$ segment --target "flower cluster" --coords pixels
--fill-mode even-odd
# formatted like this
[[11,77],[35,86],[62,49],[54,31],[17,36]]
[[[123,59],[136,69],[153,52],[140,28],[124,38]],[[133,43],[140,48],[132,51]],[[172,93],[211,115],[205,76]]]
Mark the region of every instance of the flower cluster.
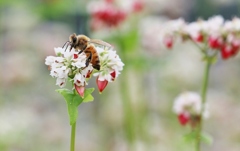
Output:
[[[186,125],[188,122],[193,128],[196,125],[200,117],[202,106],[201,98],[198,93],[192,92],[186,92],[181,94],[175,99],[174,103],[173,110],[178,116],[178,119],[181,125]],[[203,114],[205,118],[207,115],[206,109]]]
[[119,57],[116,53],[116,51],[112,49],[108,49],[107,47],[101,48],[103,47],[96,47],[97,52],[99,56],[101,69],[98,71],[93,68],[91,62],[86,68],[86,56],[84,52],[80,54],[75,50],[73,49],[70,51],[68,48],[65,52],[65,48],[56,48],[54,49],[56,54],[56,56],[48,56],[45,60],[45,64],[49,66],[50,70],[50,75],[55,78],[57,78],[56,83],[61,88],[65,86],[68,79],[73,82],[75,88],[79,94],[83,97],[84,93],[85,87],[88,83],[87,82],[89,78],[91,78],[92,75],[97,77],[97,85],[101,93],[104,90],[108,83],[114,81],[118,76],[123,68],[124,65]]
[[221,57],[224,59],[227,59],[237,54],[240,48],[240,19],[236,17],[231,20],[224,21],[224,18],[221,16],[215,16],[205,20],[200,19],[195,22],[190,23],[186,23],[183,19],[179,19],[170,21],[162,25],[161,36],[163,45],[168,48],[172,48],[175,41],[179,39],[183,41],[189,40],[199,45],[202,44],[208,46],[208,49],[215,50],[221,53]]
[[[119,5],[118,1],[117,0],[104,0],[100,1],[93,1],[88,5],[88,9],[92,17],[91,24],[91,25],[93,29],[97,29],[101,27],[116,27],[126,19],[128,14],[131,12],[138,12],[142,10],[143,9],[143,5],[142,1],[134,0],[129,0],[125,2],[120,1],[119,2],[121,2]],[[123,8],[120,6],[124,3],[128,5],[129,6],[123,6]],[[130,9],[129,7],[130,5]]]

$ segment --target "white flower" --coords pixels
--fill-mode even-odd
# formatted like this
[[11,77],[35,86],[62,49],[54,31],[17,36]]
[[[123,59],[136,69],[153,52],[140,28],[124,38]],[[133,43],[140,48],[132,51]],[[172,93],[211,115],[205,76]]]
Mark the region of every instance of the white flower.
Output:
[[188,24],[184,30],[185,30],[187,34],[188,34],[194,39],[196,39],[200,34],[202,32],[206,33],[207,31],[207,22],[202,20],[198,20],[200,21],[189,23],[191,24]]
[[55,57],[53,56],[48,56],[45,60],[45,64],[48,65],[52,65],[55,61]]
[[[65,52],[65,49],[58,47],[59,48],[54,48],[54,50],[57,56],[56,57],[52,56],[48,56],[45,60],[45,64],[49,66],[50,66],[50,74],[52,77],[57,78],[56,83],[57,86],[63,87],[66,85],[66,81],[70,75],[74,79],[75,83],[77,81],[83,82],[82,85],[84,85],[85,84],[85,75],[81,75],[84,79],[79,77],[80,71],[80,69],[86,66],[85,64],[86,60],[86,56],[84,53],[80,55],[77,55],[78,52],[77,52],[73,49],[70,51],[68,48]],[[79,56],[76,58],[74,57]]]
[[236,17],[235,18],[234,17],[232,21],[233,23],[233,29],[237,31],[239,31],[240,29],[240,19]]
[[180,18],[179,19],[173,20],[168,22],[165,26],[167,28],[171,31],[176,32],[180,32],[181,31],[185,28],[186,24],[184,20],[185,19]]
[[85,86],[86,80],[85,82],[85,78],[82,74],[78,73],[77,73],[74,78],[74,83],[78,86]]
[[[198,93],[194,92],[185,92],[181,94],[174,100],[173,110],[176,114],[180,115],[181,114],[188,114],[193,116],[201,114],[202,106],[201,96]],[[205,104],[203,113],[202,114],[205,119],[209,117],[208,106],[209,105]]]
[[194,92],[186,92],[181,94],[175,99],[173,109],[176,114],[187,113],[185,112],[196,115],[197,114],[198,116],[201,112],[201,108],[202,104],[201,102],[201,98],[199,94]]
[[83,53],[82,53],[79,55],[78,56],[75,60],[75,58],[72,59],[72,61],[71,65],[77,67],[78,68],[82,68],[86,66],[86,55]]
[[62,88],[63,87],[66,85],[66,79],[64,78],[57,78],[56,82],[56,86],[57,85]]
[[63,48],[59,47],[55,48],[54,49],[55,53],[57,56],[61,56],[64,52],[65,50]]
[[[45,62],[45,64],[49,66],[51,71],[50,70],[50,75],[55,78],[56,78],[56,85],[57,85],[62,88],[66,85],[66,80],[71,79],[75,85],[74,88],[83,86],[84,88],[87,84],[87,80],[86,79],[90,78],[93,73],[94,76],[98,76],[98,81],[104,81],[105,84],[104,87],[105,88],[107,84],[105,81],[112,81],[119,75],[121,70],[122,70],[124,65],[119,57],[116,53],[116,51],[111,48],[96,47],[100,62],[100,71],[94,69],[92,65],[92,63],[89,63],[87,67],[86,64],[86,60],[87,58],[85,53],[77,54],[80,52],[73,49],[70,52],[69,48],[65,50],[65,49],[58,47],[59,48],[54,48],[55,54],[56,52],[56,57],[54,56],[50,56],[46,57]],[[83,93],[78,90],[77,90],[80,95]],[[103,87],[102,86],[101,89],[101,93],[103,89]],[[99,84],[99,82],[96,83]]]
[[224,22],[224,18],[222,16],[218,15],[216,16],[214,16],[208,19],[207,21],[207,25],[208,27],[207,32],[215,33],[216,32],[220,32]]
[[[122,70],[124,65],[119,57],[116,53],[116,51],[112,49],[108,49],[106,48],[104,49],[100,47],[96,47],[97,51],[99,55],[100,62],[101,68],[99,72],[94,73],[94,76],[98,76],[98,80],[102,81],[106,80],[110,82],[111,82],[119,75],[121,70]],[[114,77],[110,74],[112,73],[115,72],[115,77]]]
[[230,32],[236,32],[240,30],[240,19],[236,17],[234,18],[232,19],[234,20],[229,21],[231,20],[226,21],[223,26],[223,30],[225,33]]

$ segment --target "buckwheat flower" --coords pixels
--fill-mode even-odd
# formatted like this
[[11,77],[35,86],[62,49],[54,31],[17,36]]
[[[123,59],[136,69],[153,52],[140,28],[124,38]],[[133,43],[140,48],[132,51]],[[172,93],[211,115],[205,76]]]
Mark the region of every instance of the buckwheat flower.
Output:
[[200,114],[201,108],[201,98],[199,94],[194,92],[186,92],[181,94],[175,99],[174,103],[174,107],[173,108],[175,113],[179,114],[180,113],[184,112],[188,112],[192,114]]
[[173,47],[174,43],[175,42],[176,42],[179,37],[175,35],[183,35],[185,32],[185,25],[186,25],[184,20],[182,18],[178,18],[180,19],[173,20],[166,23],[161,26],[160,28],[162,28],[160,33],[161,37],[162,44],[167,48],[171,49]]
[[[144,48],[144,50],[148,51],[152,53],[156,53],[159,54],[159,48],[163,47],[162,36],[162,28],[161,28],[163,23],[162,19],[158,17],[146,17],[141,20],[139,28],[141,40],[141,43]],[[158,33],[160,34],[155,34]],[[150,41],[152,42],[149,42]]]
[[185,29],[186,33],[189,34],[192,39],[197,42],[203,42],[204,38],[204,34],[206,33],[206,27],[207,29],[206,25],[207,26],[205,21],[201,20],[199,20],[199,21],[188,24]]
[[168,22],[170,23],[167,23],[167,25],[170,29],[171,28],[172,31],[175,32],[179,32],[184,31],[184,29],[186,25],[185,21],[181,18],[177,19],[174,20]]
[[214,16],[210,18],[206,21],[207,23],[207,32],[211,33],[209,34],[213,33],[217,33],[221,32],[224,21],[224,18],[222,16],[218,15],[216,16]]
[[82,68],[86,66],[85,61],[86,63],[86,55],[83,55],[83,53],[79,54],[81,55],[76,55],[78,54],[74,55],[74,57],[72,59],[71,64],[72,66],[78,68]]
[[[201,98],[199,94],[195,92],[187,92],[180,94],[174,101],[173,110],[178,116],[179,122],[183,125],[187,124],[189,121],[191,125],[195,124],[197,118],[198,119],[200,117],[202,105]],[[208,114],[206,113],[208,112],[204,111],[205,113],[203,114],[204,116]]]
[[94,29],[98,28],[96,26],[100,24],[101,25],[108,27],[115,27],[117,26],[124,21],[127,15],[127,13],[122,9],[116,6],[111,2],[99,1],[94,1],[88,4],[88,10],[91,15],[92,19],[92,25]]
[[225,22],[223,26],[223,30],[225,33],[230,32],[235,32],[240,30],[240,19],[236,17],[235,17],[231,20],[229,20]]
[[64,78],[57,78],[56,82],[56,86],[57,85],[61,88],[63,88],[66,84],[66,79]]
[[57,78],[56,83],[60,88],[64,87],[68,78],[74,79],[74,83],[78,85],[85,85],[85,83],[86,83],[84,78],[80,78],[80,75],[78,74],[81,74],[81,76],[85,76],[84,75],[80,73],[83,72],[83,68],[87,65],[85,65],[86,59],[86,55],[83,53],[79,55],[77,55],[78,53],[73,48],[71,52],[69,49],[66,50],[62,48],[58,47],[59,48],[54,48],[54,49],[56,56],[48,56],[45,60],[45,64],[49,66],[50,68],[50,75],[55,78]]
[[100,71],[94,69],[91,63],[86,67],[86,56],[84,52],[80,54],[72,48],[71,52],[69,49],[66,50],[62,48],[54,48],[56,56],[48,56],[45,60],[45,64],[49,66],[50,71],[50,75],[56,79],[56,83],[60,88],[64,87],[69,79],[73,84],[73,89],[77,89],[76,90],[80,96],[84,97],[85,86],[88,85],[87,81],[92,75],[97,77],[97,83],[100,93],[104,90],[108,83],[114,81],[118,76],[124,65],[114,49],[112,48],[96,46],[96,49],[99,57],[100,63]]
[[236,17],[235,16],[232,20],[233,25],[233,29],[239,32],[240,28],[240,19]]
[[120,72],[123,68],[124,64],[123,63],[119,57],[116,53],[116,51],[112,49],[103,48],[99,47],[97,47],[97,51],[99,55],[101,69],[92,75],[97,77],[97,84],[100,92],[102,92],[105,88],[107,86],[108,82],[111,82],[115,80],[115,78],[117,78],[120,73]]
[[77,73],[74,77],[74,84],[78,86],[85,86],[85,82],[86,83],[84,75],[83,75],[79,73]]
[[53,56],[48,56],[45,60],[45,64],[48,65],[52,65],[55,61],[55,57]]

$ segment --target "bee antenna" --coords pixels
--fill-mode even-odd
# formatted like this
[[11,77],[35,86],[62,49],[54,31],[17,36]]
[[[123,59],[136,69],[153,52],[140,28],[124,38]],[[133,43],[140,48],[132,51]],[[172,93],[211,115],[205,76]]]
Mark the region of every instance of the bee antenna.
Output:
[[69,46],[70,41],[66,41],[62,48],[64,48],[64,47],[67,43]]

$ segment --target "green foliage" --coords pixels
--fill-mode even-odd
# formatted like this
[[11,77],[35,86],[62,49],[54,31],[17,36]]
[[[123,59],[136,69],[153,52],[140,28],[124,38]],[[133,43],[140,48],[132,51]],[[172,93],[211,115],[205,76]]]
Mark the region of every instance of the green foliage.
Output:
[[[184,139],[187,143],[194,142],[196,139],[196,133],[197,132],[193,131],[192,132],[185,135],[184,134]],[[213,141],[212,137],[208,134],[206,133],[201,133],[201,140],[205,143],[211,145]]]
[[121,38],[120,44],[124,46],[121,47],[126,48],[121,51],[132,51],[136,49],[138,42],[138,32],[137,28],[134,29],[128,32],[121,35],[122,36],[118,38]]
[[83,100],[83,102],[90,102],[94,100],[93,96],[91,94],[94,90],[94,88],[88,88],[90,89],[86,89],[84,93],[84,97],[85,96]]
[[94,100],[93,96],[91,94],[94,90],[94,88],[88,88],[90,89],[86,89],[84,93],[84,98],[80,97],[78,93],[74,92],[76,90],[72,91],[71,91],[67,89],[57,89],[56,91],[62,95],[66,101],[67,104],[69,117],[70,121],[70,125],[72,125],[77,122],[76,121],[78,116],[78,106],[83,102],[89,102]]

